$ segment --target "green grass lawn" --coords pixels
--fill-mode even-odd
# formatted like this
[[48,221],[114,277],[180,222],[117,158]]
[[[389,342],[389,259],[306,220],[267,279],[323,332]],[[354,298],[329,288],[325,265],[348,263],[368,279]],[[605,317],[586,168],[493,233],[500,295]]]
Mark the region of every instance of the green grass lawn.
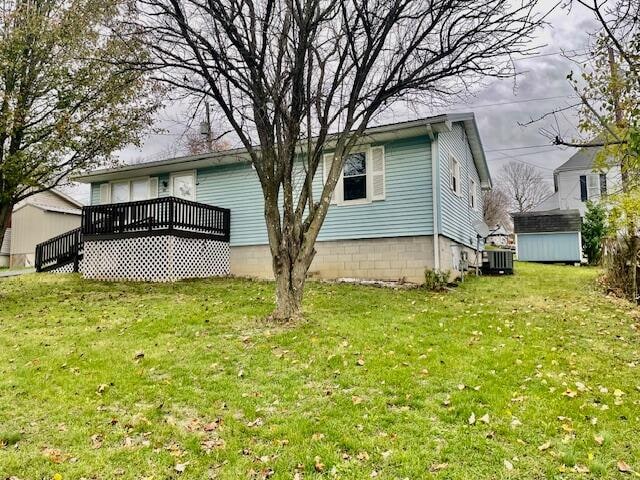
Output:
[[444,293],[316,283],[308,283],[305,305],[307,321],[290,327],[274,326],[260,320],[272,310],[273,284],[221,278],[164,285],[87,282],[76,275],[32,274],[0,281],[0,478],[56,479],[279,478],[417,479],[534,478],[630,478],[619,469],[640,470],[640,384],[639,311],[623,301],[607,298],[596,288],[596,269],[518,264],[516,276],[472,278],[453,291]]

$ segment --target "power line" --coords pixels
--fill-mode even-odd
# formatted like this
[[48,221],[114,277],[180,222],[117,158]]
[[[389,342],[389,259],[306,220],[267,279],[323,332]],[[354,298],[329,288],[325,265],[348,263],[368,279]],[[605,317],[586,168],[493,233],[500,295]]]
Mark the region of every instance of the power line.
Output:
[[[505,105],[526,103],[540,101],[559,99],[563,98],[568,99],[572,97],[572,95],[559,95],[561,96],[556,96],[536,98],[527,99],[504,102],[501,102],[489,104],[468,104],[468,107],[473,108],[484,108],[496,106],[501,106]],[[462,106],[456,108],[467,108]]]
[[571,50],[551,52],[547,53],[528,56],[523,57],[513,60],[516,61],[520,61],[532,59],[552,56],[559,55],[571,54],[576,55],[582,55],[590,52],[586,49],[584,50]]
[[550,147],[553,145],[549,144],[541,144],[539,145],[531,145],[515,147],[504,148],[494,149],[485,150],[485,153],[496,152],[508,151],[515,150],[528,149],[535,148]]

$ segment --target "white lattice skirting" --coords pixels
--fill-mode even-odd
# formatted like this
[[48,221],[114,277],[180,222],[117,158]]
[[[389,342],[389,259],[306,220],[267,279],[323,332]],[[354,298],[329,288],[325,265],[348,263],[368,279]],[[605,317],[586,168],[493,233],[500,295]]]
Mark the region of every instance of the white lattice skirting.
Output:
[[[71,262],[65,265],[49,271],[51,273],[73,273],[74,271],[74,264],[75,263]],[[78,263],[79,271],[82,272],[83,266],[83,260],[81,259]]]
[[164,282],[169,282],[187,278],[198,278],[230,275],[229,244],[221,241],[199,238],[188,238],[170,235],[140,237],[105,240],[84,240],[84,257],[81,270],[84,278],[113,281],[118,280]]

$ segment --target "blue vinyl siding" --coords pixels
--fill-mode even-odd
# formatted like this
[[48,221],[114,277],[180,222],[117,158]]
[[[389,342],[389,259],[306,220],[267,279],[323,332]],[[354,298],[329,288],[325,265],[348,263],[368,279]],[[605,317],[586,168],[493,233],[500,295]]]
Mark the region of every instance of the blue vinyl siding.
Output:
[[[439,233],[467,246],[475,248],[477,244],[477,234],[473,226],[474,221],[483,221],[482,193],[478,174],[464,130],[460,124],[454,124],[452,131],[440,133],[438,137],[439,169],[439,181],[440,185],[439,194]],[[454,193],[450,187],[450,174],[449,157],[451,153],[459,163],[460,168],[461,196]],[[470,189],[470,178],[476,181],[476,207],[472,208],[469,203]]]
[[[319,240],[394,237],[399,236],[428,235],[433,234],[431,174],[431,146],[427,136],[385,143],[385,177],[386,195],[384,200],[361,205],[331,205],[319,236]],[[319,175],[315,183],[316,190],[320,191],[322,175]]]
[[559,232],[555,233],[517,234],[517,247],[518,259],[522,261],[556,262],[579,262],[581,259],[580,233],[576,232]]
[[[332,240],[427,235],[433,235],[432,173],[431,144],[428,135],[385,142],[385,199],[358,205],[331,205],[318,240]],[[438,170],[435,175],[439,178],[439,233],[466,245],[475,246],[476,235],[472,225],[474,220],[482,220],[482,198],[479,178],[461,125],[455,123],[453,131],[438,134]],[[236,163],[197,170],[196,187],[196,201],[231,209],[231,245],[268,244],[265,224],[262,193],[256,173],[248,163]],[[460,163],[462,196],[458,197],[449,189],[449,174],[448,155],[452,151]],[[469,175],[477,182],[476,209],[469,208]],[[168,181],[169,174],[159,175],[159,196],[169,195],[169,189],[162,186],[163,180]],[[99,203],[99,183],[93,183],[91,190],[91,204]],[[322,165],[314,181],[314,190],[318,196],[322,185]]]
[[[424,235],[433,234],[432,210],[430,145],[427,136],[385,143],[385,172],[386,196],[385,200],[359,205],[344,206],[331,205],[318,239],[329,240]],[[231,245],[268,244],[265,224],[262,193],[256,173],[247,163],[199,169],[197,183],[197,201],[231,209]],[[318,195],[323,184],[321,167],[314,180],[314,190]]]

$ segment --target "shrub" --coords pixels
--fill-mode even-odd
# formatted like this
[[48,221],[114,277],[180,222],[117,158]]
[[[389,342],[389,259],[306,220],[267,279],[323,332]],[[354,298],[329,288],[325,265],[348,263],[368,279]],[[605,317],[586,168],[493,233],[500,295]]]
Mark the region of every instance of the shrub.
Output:
[[425,286],[428,290],[435,291],[439,291],[443,290],[447,286],[450,275],[450,271],[442,271],[426,269],[425,272]]
[[583,254],[587,257],[589,264],[594,265],[599,264],[602,256],[602,246],[603,240],[606,234],[606,212],[604,207],[600,204],[588,201],[582,229]]

